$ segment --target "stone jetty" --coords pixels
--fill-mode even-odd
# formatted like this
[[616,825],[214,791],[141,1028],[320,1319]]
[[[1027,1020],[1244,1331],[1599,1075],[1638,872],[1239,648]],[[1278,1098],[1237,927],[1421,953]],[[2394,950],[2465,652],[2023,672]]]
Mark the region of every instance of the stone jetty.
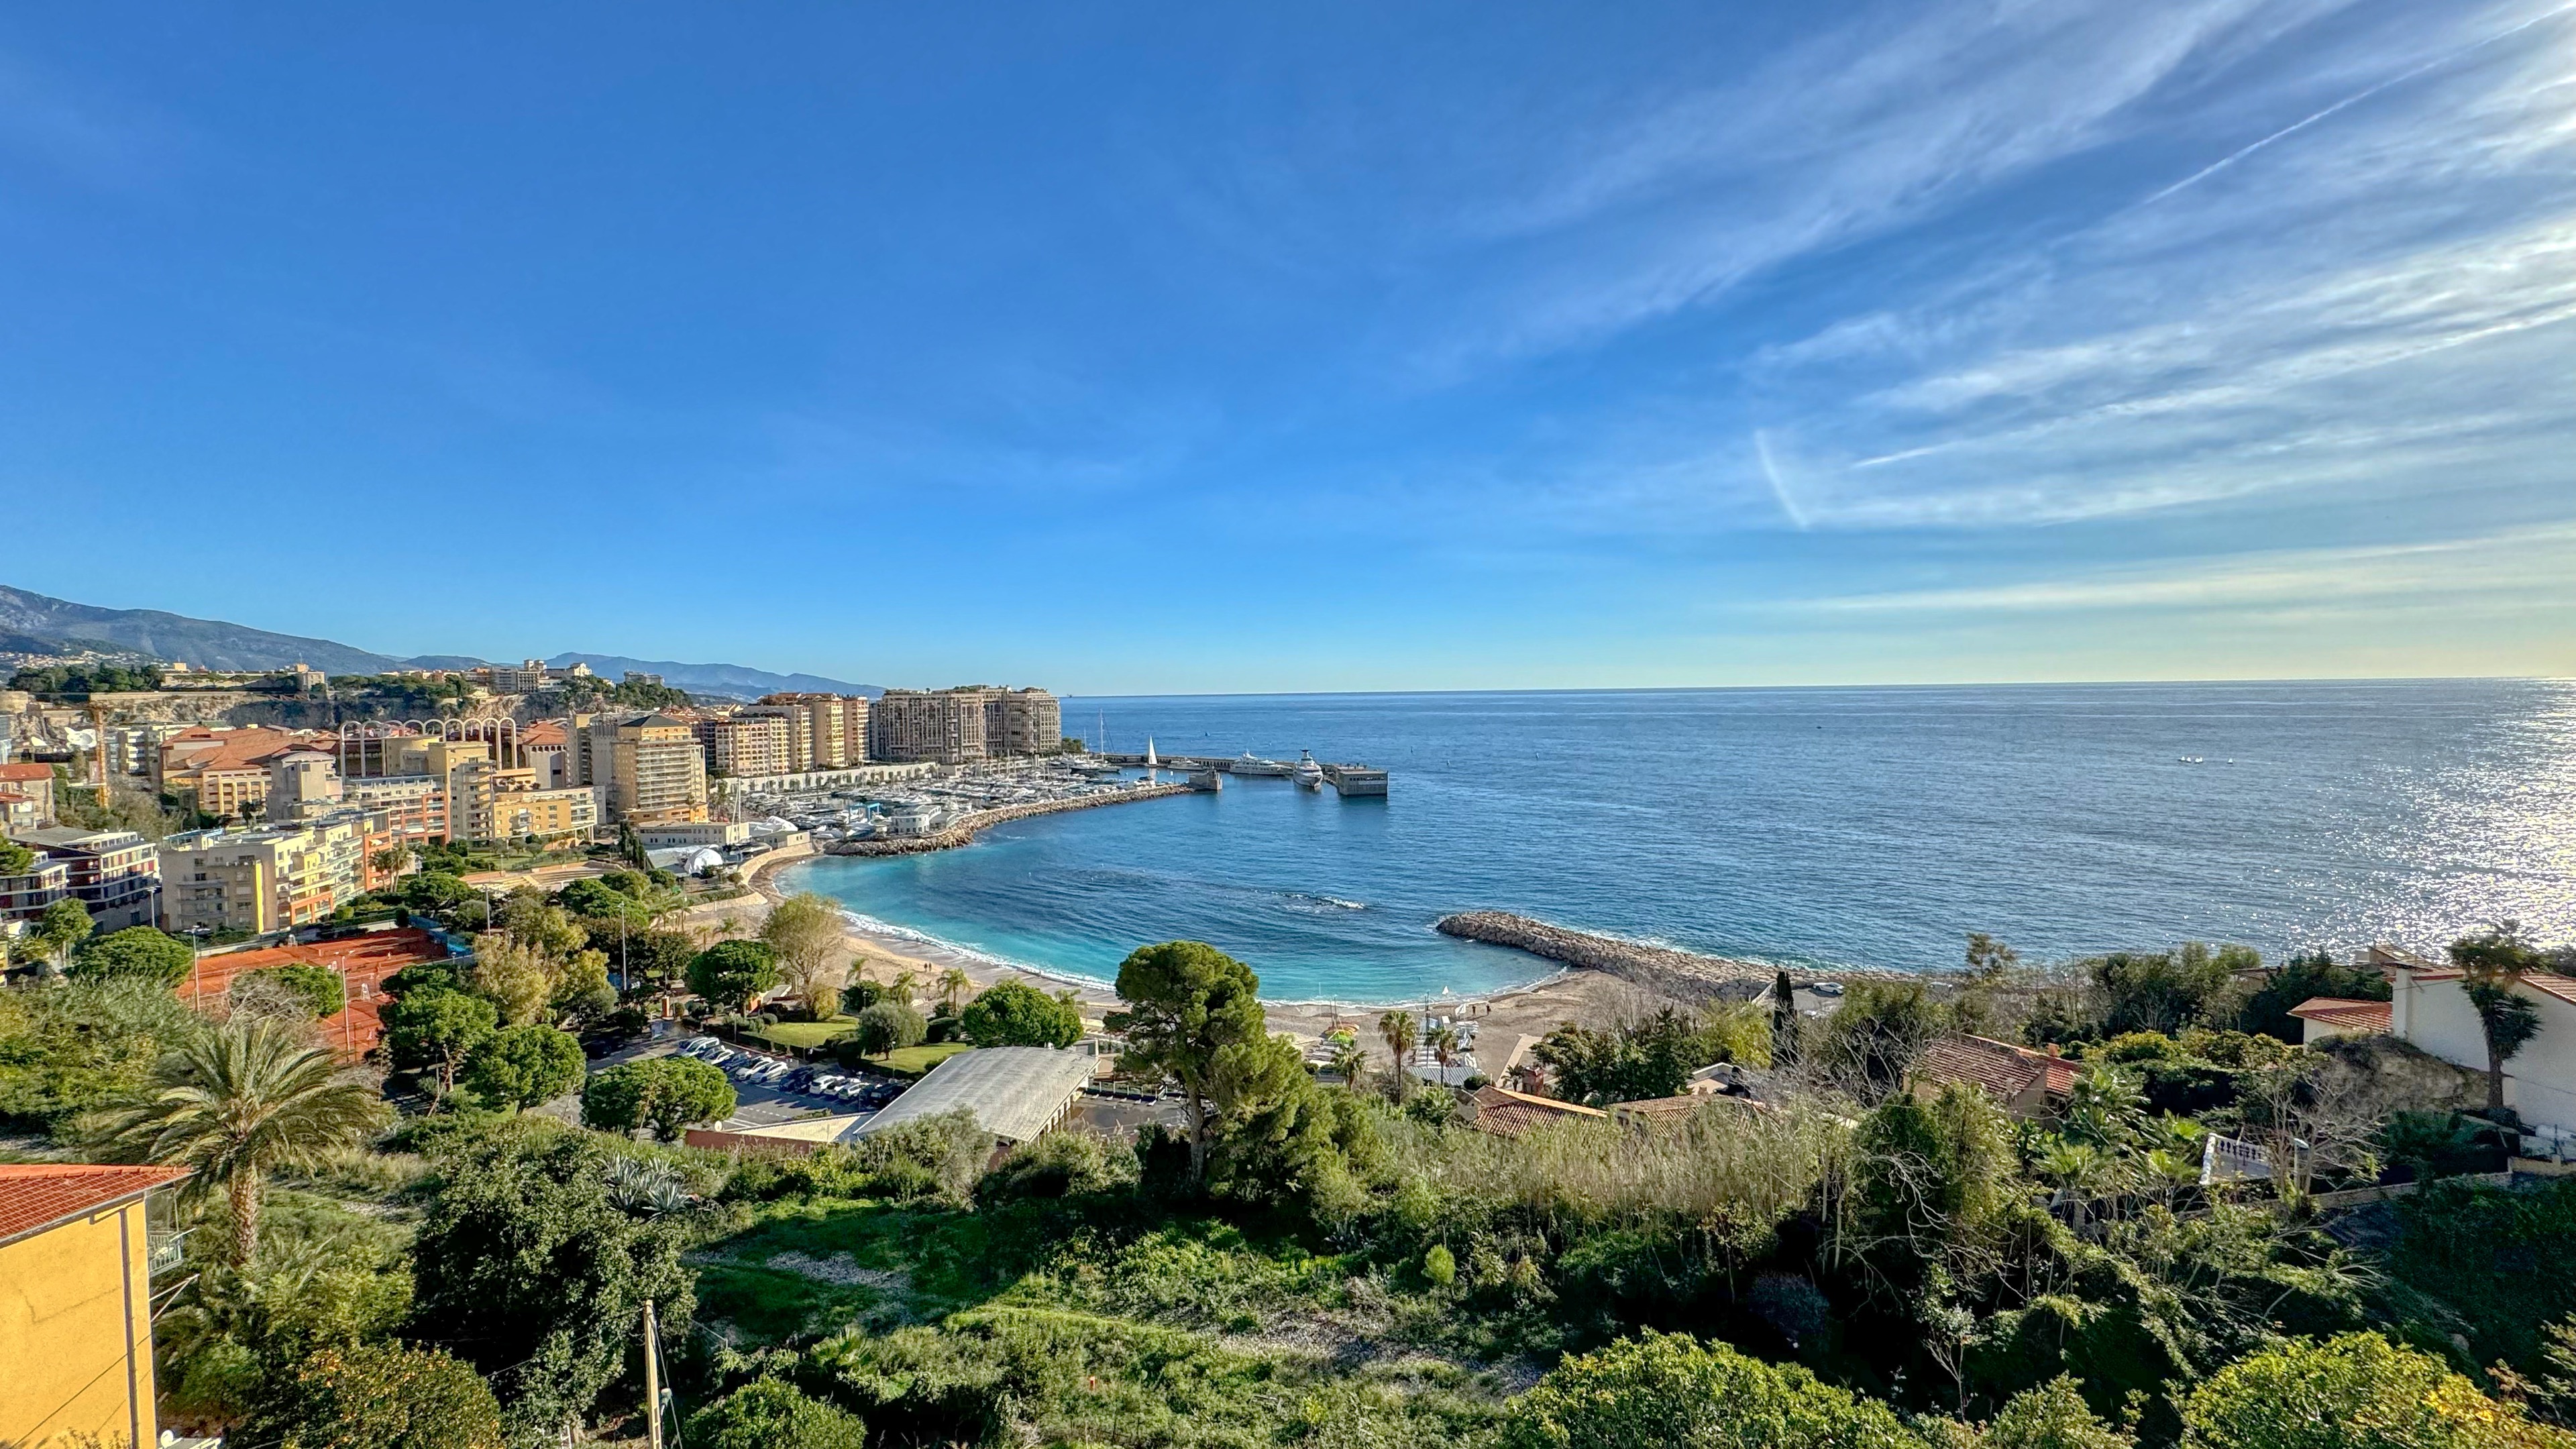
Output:
[[841,856],[890,856],[930,852],[966,846],[983,830],[1010,820],[1193,792],[1196,786],[1177,784],[1138,784],[1115,791],[1104,791],[1062,799],[999,807],[973,812],[941,830],[918,836],[878,838],[834,843],[825,853]]
[[[1436,930],[1454,937],[1510,947],[1570,966],[1600,971],[1654,991],[1686,1000],[1749,1000],[1771,984],[1778,968],[1754,961],[1708,956],[1555,926],[1529,917],[1498,911],[1473,911],[1449,915],[1436,922]],[[1829,974],[1836,979],[1864,978],[1893,979],[1898,973],[1839,970]],[[1793,970],[1793,978],[1802,985],[1818,973]]]

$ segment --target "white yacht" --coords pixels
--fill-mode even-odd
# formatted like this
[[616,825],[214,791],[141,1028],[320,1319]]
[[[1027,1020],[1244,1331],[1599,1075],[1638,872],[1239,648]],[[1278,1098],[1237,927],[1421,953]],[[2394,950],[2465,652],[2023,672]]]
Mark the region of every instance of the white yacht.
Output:
[[1256,777],[1287,777],[1291,772],[1291,767],[1282,762],[1261,758],[1247,751],[1229,764],[1229,772],[1239,776]]
[[1324,782],[1324,775],[1321,767],[1313,758],[1310,751],[1301,751],[1301,755],[1293,770],[1293,778],[1300,787],[1310,790],[1320,791]]

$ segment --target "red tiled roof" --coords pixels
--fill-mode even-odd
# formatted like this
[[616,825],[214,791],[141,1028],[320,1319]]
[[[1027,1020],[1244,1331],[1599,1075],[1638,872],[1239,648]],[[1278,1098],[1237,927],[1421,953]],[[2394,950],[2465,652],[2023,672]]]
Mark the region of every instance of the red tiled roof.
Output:
[[0,1244],[5,1244],[69,1220],[82,1217],[190,1175],[191,1169],[175,1167],[77,1164],[0,1164]]
[[1476,1129],[1505,1136],[1517,1136],[1541,1125],[1570,1118],[1605,1119],[1609,1115],[1601,1110],[1488,1085],[1471,1094],[1477,1109],[1471,1123]]
[[[2520,977],[2522,984],[2551,997],[2576,1005],[2576,978],[2548,972],[2529,972]],[[2420,983],[2457,981],[2464,978],[2465,972],[2454,968],[2412,971],[2413,980]]]
[[2006,1101],[2020,1095],[2039,1082],[2048,1095],[2063,1095],[2071,1089],[2078,1070],[2075,1062],[1999,1041],[1965,1034],[1954,1034],[1933,1040],[1918,1058],[1914,1070],[1916,1077],[1938,1084],[1961,1083],[1976,1085]]
[[2393,1003],[2386,1001],[2319,997],[2310,999],[2289,1010],[2294,1017],[2344,1029],[2382,1033],[2392,1030]]
[[344,1057],[360,1057],[375,1046],[382,1033],[380,1013],[389,1000],[380,987],[384,978],[410,965],[448,960],[444,947],[418,928],[403,928],[308,944],[294,944],[223,953],[200,958],[181,994],[193,1004],[221,1000],[237,976],[264,968],[288,964],[312,964],[344,973],[349,1004],[342,1012],[322,1019],[318,1025],[323,1039],[341,1050]]
[[16,762],[0,764],[0,780],[50,780],[53,776],[52,766],[41,762]]

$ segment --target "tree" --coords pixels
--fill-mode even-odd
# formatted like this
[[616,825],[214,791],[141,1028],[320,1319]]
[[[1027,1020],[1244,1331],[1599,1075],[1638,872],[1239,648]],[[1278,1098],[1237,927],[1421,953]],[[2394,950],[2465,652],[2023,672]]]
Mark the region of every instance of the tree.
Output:
[[1819,1035],[1816,1065],[1845,1088],[1867,1100],[1875,1100],[1898,1087],[1925,1046],[1948,1027],[1947,1015],[1919,983],[1862,982],[1851,985],[1841,1006],[1825,1022]]
[[807,891],[778,903],[763,923],[759,938],[772,949],[781,981],[816,1020],[831,1017],[849,972],[843,958],[848,949],[839,906],[828,897]]
[[2508,921],[2484,933],[2454,941],[2448,949],[2452,962],[2462,970],[2464,990],[2479,1017],[2487,1050],[2488,1112],[2504,1111],[2504,1065],[2537,1035],[2542,1025],[2536,1006],[2517,989],[2528,973],[2546,968],[2545,958],[2522,939],[2515,925]]
[[1433,1051],[1442,1074],[1443,1085],[1447,1084],[1446,1073],[1460,1048],[1460,1038],[1455,1026],[1445,1024],[1430,1032],[1427,1043]]
[[78,900],[67,897],[51,902],[38,918],[30,934],[47,956],[60,968],[74,948],[89,938],[94,928],[91,918]]
[[689,1238],[684,1216],[623,1210],[612,1192],[610,1143],[541,1118],[525,1118],[464,1148],[447,1163],[414,1245],[414,1332],[470,1359],[493,1383],[515,1442],[552,1441],[564,1426],[589,1416],[605,1388],[634,1369],[643,1300],[653,1299],[671,1344],[686,1343],[694,1307],[693,1276],[679,1260]]
[[32,850],[0,836],[0,877],[22,876],[33,873],[38,857]]
[[816,1400],[777,1378],[761,1378],[698,1411],[690,1418],[686,1441],[703,1449],[865,1449],[865,1422],[844,1409]]
[[1771,989],[1771,1056],[1774,1067],[1784,1069],[1798,1064],[1800,1019],[1796,1008],[1793,983],[1787,968],[1777,970]]
[[477,992],[494,1003],[504,1024],[518,1025],[538,1020],[555,996],[562,969],[560,962],[544,954],[542,949],[496,931],[476,935],[473,983]]
[[564,1031],[540,1023],[506,1027],[484,1040],[466,1060],[463,1077],[468,1088],[489,1104],[519,1109],[540,1104],[568,1092],[584,1076],[585,1058],[579,1041]]
[[927,1024],[916,1009],[899,1001],[883,1000],[868,1006],[858,1014],[854,1036],[859,1051],[864,1055],[888,1056],[895,1050],[920,1044],[927,1036]]
[[401,902],[414,911],[443,916],[459,911],[477,898],[477,892],[458,875],[446,871],[426,870],[405,880],[400,893]]
[[339,1013],[346,1006],[345,989],[337,973],[322,967],[293,962],[246,973],[236,978],[230,990],[238,1003],[244,983],[270,986],[294,1000],[307,1019],[318,1019]]
[[488,1385],[469,1365],[443,1352],[390,1343],[324,1348],[296,1363],[291,1380],[241,1436],[246,1442],[279,1444],[279,1449],[503,1449],[505,1442],[498,1403]]
[[1504,1449],[1885,1449],[1920,1444],[1885,1405],[1820,1382],[1802,1366],[1773,1367],[1722,1344],[1703,1345],[1687,1336],[1647,1332],[1589,1354],[1568,1357],[1510,1406],[1500,1441]]
[[2391,988],[2386,976],[2374,966],[2337,964],[2329,953],[2321,950],[2294,955],[2247,998],[2239,1016],[2239,1030],[2267,1035],[2295,1045],[2303,1041],[2304,1022],[2290,1014],[2292,1008],[2314,997],[2390,1000]]
[[1258,979],[1249,967],[1202,942],[1175,941],[1139,948],[1122,962],[1114,988],[1128,1009],[1109,1015],[1108,1027],[1128,1037],[1121,1064],[1131,1072],[1170,1080],[1181,1086],[1189,1136],[1191,1182],[1204,1182],[1208,1143],[1209,1091],[1221,1054],[1264,1042],[1265,1019],[1258,997]]
[[959,998],[973,986],[972,980],[962,968],[952,966],[946,969],[939,978],[942,995],[943,1014],[953,1016],[959,1013]]
[[779,984],[779,974],[771,948],[765,942],[738,940],[721,941],[696,955],[687,970],[687,985],[693,993],[729,1010],[739,1011]]
[[624,1063],[590,1077],[582,1096],[582,1124],[597,1130],[626,1134],[649,1125],[661,1141],[676,1140],[687,1125],[726,1118],[734,1111],[738,1099],[733,1085],[719,1068],[684,1057],[660,1057]]
[[1382,1013],[1377,1023],[1380,1036],[1389,1048],[1393,1061],[1395,1094],[1399,1103],[1408,1095],[1412,1081],[1411,1062],[1418,1039],[1418,1026],[1412,1013],[1398,1009]]
[[1021,1046],[1069,1047],[1082,1038],[1082,1017],[1070,992],[1052,996],[1019,980],[1004,980],[985,990],[966,1006],[959,1021],[963,1034],[978,1047]]
[[2146,1031],[2172,1035],[2187,1027],[2232,1018],[2236,972],[2260,968],[2260,955],[2247,946],[2223,945],[2214,953],[2203,943],[2187,942],[2176,952],[2120,952],[2093,959],[2086,966],[2105,1003],[2104,1029],[2112,1035]]
[[101,1136],[111,1150],[146,1161],[193,1167],[189,1191],[223,1191],[231,1210],[235,1266],[248,1265],[256,1248],[263,1180],[275,1171],[310,1168],[375,1131],[388,1115],[369,1084],[343,1075],[335,1056],[299,1031],[271,1019],[231,1023],[163,1056],[137,1098],[101,1121]]
[[188,978],[196,959],[192,945],[150,926],[135,926],[83,943],[68,974],[79,980],[126,978],[148,981],[164,987],[174,987]]
[[2256,1353],[2219,1369],[2183,1403],[2184,1443],[2190,1449],[2495,1449],[2557,1442],[2557,1437],[2537,1428],[2517,1408],[2488,1399],[2440,1360],[2369,1333],[2354,1333],[2319,1342],[2302,1339]]
[[493,1002],[461,991],[433,987],[409,991],[386,1006],[381,1016],[390,1063],[400,1070],[436,1070],[441,1101],[453,1090],[456,1072],[476,1048],[494,1033],[499,1017]]
[[1531,1053],[1551,1068],[1558,1094],[1568,1100],[1597,1105],[1678,1095],[1700,1061],[1704,1044],[1701,1031],[1690,1019],[1668,1007],[1641,1019],[1607,1030],[1567,1024],[1555,1029]]
[[1961,988],[1952,1006],[1959,1031],[1980,1035],[1992,1035],[1995,1029],[1996,995],[2019,960],[2018,953],[2012,947],[1986,932],[1970,932],[1965,950],[1965,970]]

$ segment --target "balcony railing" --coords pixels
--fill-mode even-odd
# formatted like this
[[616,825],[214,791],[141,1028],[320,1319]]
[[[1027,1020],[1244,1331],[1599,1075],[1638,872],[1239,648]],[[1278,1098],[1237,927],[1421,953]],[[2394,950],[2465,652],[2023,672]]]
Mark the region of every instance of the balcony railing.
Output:
[[147,1237],[147,1258],[149,1275],[156,1276],[175,1270],[184,1262],[185,1240],[192,1228],[172,1231],[153,1231]]

